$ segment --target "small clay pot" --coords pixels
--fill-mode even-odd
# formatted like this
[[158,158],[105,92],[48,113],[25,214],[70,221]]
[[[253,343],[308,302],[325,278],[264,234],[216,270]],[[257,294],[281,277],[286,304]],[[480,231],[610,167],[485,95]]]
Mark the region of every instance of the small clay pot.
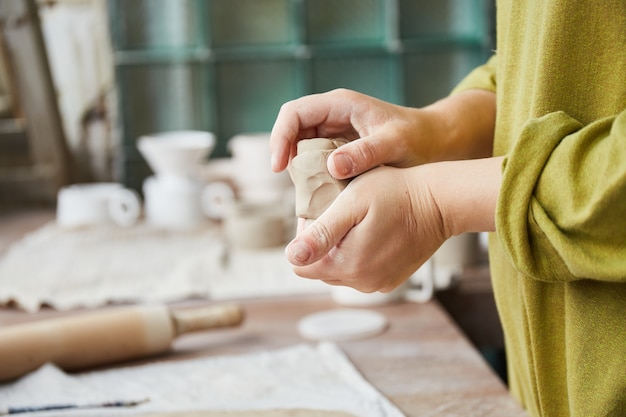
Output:
[[253,249],[273,247],[281,245],[286,242],[287,230],[286,220],[282,208],[267,204],[244,202],[233,202],[228,209],[224,223],[224,231],[227,241],[232,245],[236,247],[248,249]]

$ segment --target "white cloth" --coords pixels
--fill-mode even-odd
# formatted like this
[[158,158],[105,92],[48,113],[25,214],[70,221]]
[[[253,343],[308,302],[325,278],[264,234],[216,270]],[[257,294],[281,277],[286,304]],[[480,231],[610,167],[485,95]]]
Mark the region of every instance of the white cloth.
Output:
[[11,246],[0,262],[0,306],[13,302],[27,311],[37,311],[43,303],[60,310],[82,307],[96,307],[111,303],[136,302],[172,302],[196,296],[217,300],[247,297],[318,293],[328,292],[328,287],[321,282],[299,278],[293,273],[281,247],[258,250],[243,250],[228,247],[221,237],[220,228],[208,226],[191,232],[165,232],[142,222],[130,228],[102,226],[73,230],[63,230],[53,222],[33,232]]
[[228,411],[290,409],[305,409],[343,411],[361,417],[402,417],[403,413],[362,377],[342,351],[333,343],[326,342],[316,345],[303,344],[276,350],[237,355],[211,357],[180,361],[165,362],[72,375],[68,375],[51,365],[47,365],[11,384],[0,385],[0,406],[30,406],[72,403],[85,404],[114,401],[133,401],[148,399],[146,403],[130,408],[114,408],[53,412],[49,411],[36,413],[37,417],[76,415],[87,416],[122,416],[137,415],[149,412],[174,412],[207,410]]

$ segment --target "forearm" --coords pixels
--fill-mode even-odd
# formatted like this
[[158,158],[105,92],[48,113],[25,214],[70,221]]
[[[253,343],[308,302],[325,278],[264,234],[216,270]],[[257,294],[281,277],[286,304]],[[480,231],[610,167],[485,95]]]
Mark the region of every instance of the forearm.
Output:
[[496,113],[496,94],[486,90],[474,89],[452,95],[420,110],[430,117],[435,121],[433,151],[434,161],[444,161],[465,159],[484,158],[492,155],[494,133]]

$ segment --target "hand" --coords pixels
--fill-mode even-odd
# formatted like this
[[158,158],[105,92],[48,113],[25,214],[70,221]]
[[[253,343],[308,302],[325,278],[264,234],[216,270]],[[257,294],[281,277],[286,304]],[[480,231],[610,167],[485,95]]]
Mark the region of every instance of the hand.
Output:
[[405,169],[381,167],[369,171],[354,179],[321,216],[306,228],[302,229],[286,249],[287,258],[294,266],[295,273],[303,277],[320,279],[330,284],[350,286],[365,292],[392,290],[406,279],[429,258],[448,237],[466,232],[495,231],[495,210],[501,182],[502,157],[460,161],[433,163]]
[[328,164],[329,172],[336,178],[343,179],[355,176],[381,164],[403,167],[412,166],[426,161],[429,153],[426,143],[412,142],[416,130],[426,137],[430,136],[429,131],[428,119],[419,117],[420,110],[395,105],[352,91],[340,89],[328,93],[306,96],[283,105],[278,115],[271,134],[272,166],[275,171],[280,171],[286,168],[289,160],[295,156],[297,140],[317,137],[332,138],[341,137],[351,141],[356,139],[360,140],[345,145],[331,155]]
[[277,172],[285,169],[289,161],[296,153],[296,142],[302,139],[317,137],[341,137],[353,141],[337,149],[328,160],[328,171],[337,179],[351,178],[379,165],[386,165],[398,167],[410,167],[425,163],[447,160],[486,157],[491,155],[495,117],[495,94],[481,90],[470,90],[444,99],[430,106],[420,109],[398,106],[349,90],[339,89],[326,93],[307,96],[283,104],[271,133],[270,147],[272,151],[272,169]]
[[286,249],[287,257],[294,265],[295,273],[304,277],[320,279],[330,284],[351,286],[364,292],[389,291],[399,285],[433,254],[446,238],[442,217],[429,189],[427,182],[422,180],[419,171],[421,167],[404,169],[381,167],[372,170],[354,179],[325,212],[314,222],[302,230]]

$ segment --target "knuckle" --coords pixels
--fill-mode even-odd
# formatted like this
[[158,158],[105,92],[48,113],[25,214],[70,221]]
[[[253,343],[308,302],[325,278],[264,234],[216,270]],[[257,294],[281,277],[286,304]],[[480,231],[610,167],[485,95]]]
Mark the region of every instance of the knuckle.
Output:
[[279,111],[278,109],[278,114],[282,116],[290,116],[294,114],[297,114],[300,106],[300,103],[301,99],[296,99],[285,102],[281,105]]
[[368,166],[370,166],[376,162],[378,151],[378,146],[376,142],[372,141],[363,141],[357,149],[358,151],[358,156],[361,161]]
[[297,104],[296,105],[296,100],[289,100],[291,101],[284,102],[280,107],[279,112],[280,114],[293,112],[295,108]]
[[314,222],[309,228],[311,236],[314,241],[315,245],[324,249],[328,248],[332,245],[333,239],[332,240],[333,235],[331,231],[327,225],[323,223],[319,222]]
[[333,95],[346,100],[349,101],[353,100],[358,94],[358,93],[352,90],[345,88],[337,88],[335,89],[330,91],[329,94]]

